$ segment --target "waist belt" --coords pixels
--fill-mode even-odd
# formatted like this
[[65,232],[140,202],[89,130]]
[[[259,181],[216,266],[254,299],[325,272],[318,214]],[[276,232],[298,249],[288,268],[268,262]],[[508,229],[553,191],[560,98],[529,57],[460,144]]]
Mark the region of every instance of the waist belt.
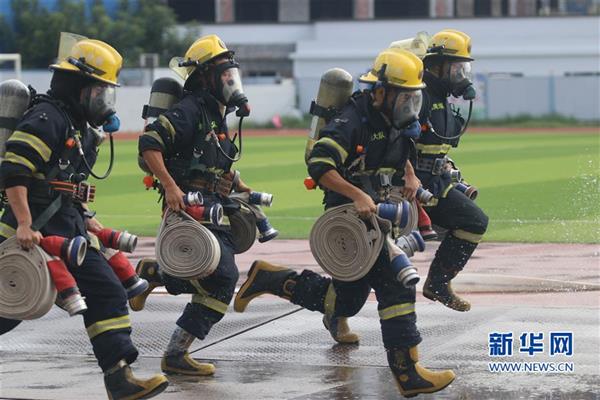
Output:
[[[62,181],[49,181],[33,185],[33,189],[28,197],[32,203],[37,204],[46,205],[47,207],[33,222],[31,226],[32,230],[38,230],[44,227],[52,217],[56,214],[63,204],[67,204],[71,201],[83,203],[92,202],[95,198],[95,186],[85,182],[74,184],[70,182]],[[58,193],[58,196],[52,196]]]
[[196,178],[184,181],[182,185],[188,190],[192,191],[196,190],[201,191],[205,191],[213,193],[217,192],[216,191],[217,185],[216,181],[210,181],[206,179],[202,178]]
[[46,264],[49,259],[48,255],[39,247],[35,246],[30,250],[23,250],[17,241],[16,236],[12,236],[0,244],[0,317],[21,320],[26,320],[40,318],[48,312],[54,303],[57,293]]
[[416,170],[419,171],[431,173],[433,175],[440,175],[444,171],[444,167],[448,160],[446,156],[439,158],[433,158],[423,157],[419,154],[415,167]]
[[40,204],[49,204],[55,200],[57,194],[62,195],[63,200],[71,200],[82,203],[93,202],[95,198],[95,186],[86,182],[81,182],[77,184],[65,181],[44,181],[42,182],[36,182],[30,186],[28,193],[30,199],[33,203]]
[[389,192],[392,186],[392,180],[393,174],[381,174],[375,173],[373,174],[353,174],[348,176],[348,180],[354,185],[358,187],[369,195],[377,202],[386,201],[388,198]]
[[184,181],[182,185],[186,191],[201,191],[208,194],[218,194],[224,197],[226,197],[230,194],[233,182],[224,178],[218,178],[218,177],[214,180],[208,180],[204,178],[196,178]]
[[95,199],[95,192],[96,188],[95,185],[90,184],[86,182],[81,182],[77,184],[72,183],[63,181],[50,181],[49,184],[53,190],[62,194],[66,194],[68,197],[72,197],[73,201],[84,203],[93,202]]

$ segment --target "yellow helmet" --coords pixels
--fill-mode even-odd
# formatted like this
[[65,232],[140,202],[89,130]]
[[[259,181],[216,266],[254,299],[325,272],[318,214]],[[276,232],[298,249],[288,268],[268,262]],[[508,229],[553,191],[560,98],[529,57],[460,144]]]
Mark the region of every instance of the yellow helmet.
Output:
[[98,40],[89,39],[83,36],[62,32],[60,41],[58,59],[58,63],[50,65],[50,69],[69,71],[79,73],[99,81],[107,83],[114,86],[119,86],[117,79],[119,73],[122,67],[123,58],[115,49],[106,43]]
[[423,76],[423,63],[416,55],[406,50],[398,48],[389,48],[379,53],[375,60],[371,70],[359,78],[359,82],[375,84],[379,83],[407,89],[423,89],[425,85],[422,80]]
[[233,56],[234,52],[230,50],[228,50],[224,42],[215,34],[211,34],[199,38],[190,46],[183,57],[175,57],[169,62],[169,67],[185,80],[192,74],[197,67],[205,64],[213,60],[217,57],[222,55]]
[[425,58],[434,57],[445,57],[459,60],[472,61],[471,53],[471,38],[463,32],[452,29],[445,29],[433,35],[431,39],[429,52],[425,56]]

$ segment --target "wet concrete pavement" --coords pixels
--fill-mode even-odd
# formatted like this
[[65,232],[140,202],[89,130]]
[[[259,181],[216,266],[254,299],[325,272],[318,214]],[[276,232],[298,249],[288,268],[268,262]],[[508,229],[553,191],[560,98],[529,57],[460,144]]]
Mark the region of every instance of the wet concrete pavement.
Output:
[[[426,300],[419,293],[417,301],[418,325],[424,339],[420,347],[422,363],[434,369],[451,368],[457,373],[457,380],[440,394],[418,396],[424,399],[600,399],[600,261],[598,245],[557,245],[483,244],[454,287],[472,301],[473,309],[467,313],[458,313]],[[202,343],[197,341],[192,345],[194,358],[216,362],[217,374],[209,378],[170,377],[171,385],[158,399],[394,399],[401,398],[393,383],[382,346],[374,295],[357,316],[350,320],[350,326],[362,336],[360,346],[337,346],[323,328],[320,314],[304,310],[274,297],[267,296],[254,301],[244,314],[229,312]],[[25,322],[0,338],[0,397],[23,399],[106,399],[101,374],[95,363],[80,317],[69,318],[62,310],[56,308],[39,320]],[[188,296],[174,296],[158,293],[151,296],[144,312],[132,313],[133,339],[142,354],[134,366],[135,374],[146,376],[159,371],[161,356],[179,314],[188,300]],[[257,244],[249,253],[237,256],[242,278],[253,260],[259,258],[295,267],[316,269],[306,241],[275,241],[269,244]],[[526,332],[543,332],[546,338],[553,331],[572,331],[574,339],[573,356],[549,355],[547,350],[532,356],[519,352],[519,334]],[[489,372],[488,363],[495,361],[573,363],[574,372],[552,373],[530,372],[508,373]],[[514,356],[499,358],[489,356],[488,338],[489,332],[512,332],[514,336]],[[430,245],[426,253],[417,255],[413,260],[423,278],[436,246]],[[143,240],[133,260],[152,254],[152,242]]]

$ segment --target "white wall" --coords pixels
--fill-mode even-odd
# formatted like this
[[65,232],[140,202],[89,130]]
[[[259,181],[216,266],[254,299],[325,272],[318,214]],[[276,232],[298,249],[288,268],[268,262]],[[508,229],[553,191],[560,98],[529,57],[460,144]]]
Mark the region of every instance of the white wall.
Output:
[[600,72],[600,17],[562,17],[558,18],[501,18],[479,19],[428,20],[330,22],[315,24],[313,38],[298,40],[296,52],[292,56],[294,60],[294,75],[298,79],[300,108],[306,110],[317,88],[319,76],[326,70],[337,66],[345,69],[355,76],[368,69],[377,53],[395,40],[411,37],[417,32],[422,30],[432,33],[450,27],[467,32],[472,38],[475,71],[484,73],[499,72],[515,72],[533,76],[561,75],[566,72]]
[[[279,84],[267,84],[245,85],[244,89],[247,96],[250,100],[251,114],[248,120],[261,123],[270,121],[273,116],[277,114],[282,115],[289,115],[294,112],[295,96],[295,86],[292,79],[284,80]],[[142,108],[148,101],[151,87],[147,87],[122,87],[118,89],[117,96],[117,108],[121,121],[122,130],[127,131],[134,131],[141,130],[143,126],[143,121],[141,118]],[[237,125],[231,125],[230,129],[237,129]],[[229,124],[234,123],[230,119]]]
[[[295,107],[296,101],[296,87],[293,79],[284,79],[278,84],[254,84],[244,85],[245,92],[250,101],[251,114],[248,120],[260,123],[269,122],[274,115],[297,115],[298,112]],[[151,86],[123,86],[117,89],[117,109],[121,122],[121,130],[126,131],[137,131],[143,129],[143,121],[141,117],[143,105],[148,102]],[[51,73],[47,71],[23,71],[22,80],[26,85],[31,85],[40,93],[46,92],[49,88]],[[172,78],[176,76],[168,69],[155,70],[155,78],[167,76]],[[14,78],[14,74],[6,73],[0,73],[0,82]]]
[[[301,24],[230,24],[204,25],[197,28],[198,35],[217,33],[226,43],[243,44],[295,43],[296,51],[291,55],[294,65],[295,85],[286,80],[280,85],[245,85],[252,107],[252,120],[259,122],[266,121],[276,114],[286,114],[293,111],[295,104],[305,113],[317,91],[320,75],[331,67],[343,67],[356,77],[369,68],[377,52],[389,45],[392,41],[413,36],[416,32],[424,30],[432,33],[450,27],[468,32],[473,40],[474,71],[485,73],[506,72],[524,74],[525,78],[511,78],[505,81],[495,80],[488,85],[485,103],[489,117],[527,113],[535,115],[545,114],[554,110],[585,119],[599,119],[599,77],[563,77],[564,72],[600,72],[600,16],[578,17],[447,19],[321,22]],[[125,129],[138,129],[141,125],[141,108],[149,97],[149,87],[121,87],[118,94],[118,105]],[[23,81],[31,84],[40,91],[47,91],[50,75],[47,71],[23,71]],[[170,70],[163,68],[154,71],[154,77],[174,76]],[[13,77],[9,71],[0,71],[0,81]],[[553,76],[553,91],[550,90],[549,76]]]

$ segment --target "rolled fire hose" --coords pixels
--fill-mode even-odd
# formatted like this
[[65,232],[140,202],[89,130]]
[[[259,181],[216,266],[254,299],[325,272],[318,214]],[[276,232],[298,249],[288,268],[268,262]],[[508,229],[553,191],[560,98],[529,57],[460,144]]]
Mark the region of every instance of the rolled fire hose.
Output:
[[242,201],[232,198],[235,201],[240,204],[240,209],[234,213],[228,216],[230,223],[232,234],[235,254],[240,254],[245,252],[250,249],[255,242],[257,234],[257,230],[256,226],[257,218],[255,213],[250,206]]
[[[394,227],[394,236],[395,238],[404,236],[408,235],[413,231],[417,229],[418,225],[418,209],[415,203],[416,200],[413,200],[410,204],[410,208],[409,212],[408,221],[405,227],[403,228]],[[394,186],[390,193],[390,199],[392,202],[399,203],[406,198],[401,194],[401,187]]]
[[370,270],[378,257],[390,228],[390,223],[377,217],[373,214],[368,220],[363,220],[359,217],[353,204],[346,204],[328,209],[313,225],[310,235],[310,246],[312,254],[320,266],[335,279],[342,281],[355,281],[365,276]]
[[183,211],[175,212],[168,208],[163,218],[156,243],[155,249],[157,261],[164,272],[174,277],[190,280],[206,277],[216,270],[221,254],[219,242],[212,232]]
[[18,243],[15,235],[0,244],[0,317],[19,320],[28,320],[40,318],[48,312],[55,303],[57,293],[46,264],[49,258],[47,254],[38,246],[34,246],[31,250],[24,250]]

